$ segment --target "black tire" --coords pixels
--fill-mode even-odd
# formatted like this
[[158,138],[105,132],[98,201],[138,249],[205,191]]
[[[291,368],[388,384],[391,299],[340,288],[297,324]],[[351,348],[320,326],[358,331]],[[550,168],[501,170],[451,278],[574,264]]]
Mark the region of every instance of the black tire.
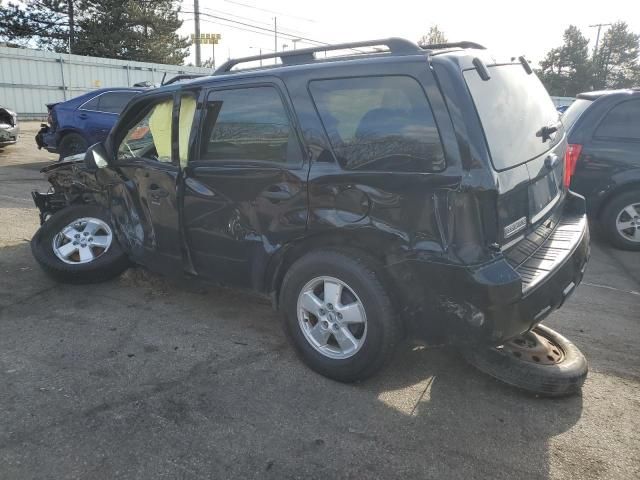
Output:
[[66,133],[62,138],[58,146],[59,161],[61,161],[66,157],[80,153],[86,152],[88,145],[85,139],[80,135],[76,133]]
[[560,397],[579,393],[588,373],[588,365],[586,359],[580,350],[571,342],[557,332],[546,326],[539,325],[533,330],[538,334],[550,340],[564,351],[564,358],[560,363],[552,364],[537,364],[521,360],[497,348],[470,348],[462,351],[465,360],[484,373],[510,385],[544,397]]
[[54,214],[40,227],[31,240],[31,248],[33,256],[46,273],[57,280],[67,283],[95,283],[107,280],[117,276],[127,269],[130,263],[127,256],[122,250],[116,239],[112,229],[112,241],[108,249],[88,263],[71,264],[63,262],[54,252],[53,243],[54,237],[67,226],[78,219],[88,217],[100,219],[110,226],[111,224],[109,216],[102,208],[94,205],[74,205],[66,208]]
[[[623,209],[628,206],[634,204],[640,204],[640,189],[620,193],[607,203],[600,216],[600,223],[604,233],[611,244],[621,249],[630,250],[640,250],[640,241],[633,241],[625,237],[618,230],[616,224],[618,216]],[[636,209],[640,216],[640,207]],[[636,221],[640,225],[640,219],[637,219]]]
[[[399,321],[396,317],[388,291],[383,285],[382,278],[374,261],[356,251],[319,250],[307,254],[292,265],[285,275],[280,294],[280,309],[282,313],[285,331],[300,357],[313,370],[329,378],[343,382],[361,381],[371,376],[383,367],[392,357],[401,335]],[[345,359],[330,359],[315,349],[305,337],[299,324],[297,308],[298,297],[304,287],[310,280],[324,276],[333,277],[345,283],[356,294],[365,310],[367,330],[361,348],[350,357]]]

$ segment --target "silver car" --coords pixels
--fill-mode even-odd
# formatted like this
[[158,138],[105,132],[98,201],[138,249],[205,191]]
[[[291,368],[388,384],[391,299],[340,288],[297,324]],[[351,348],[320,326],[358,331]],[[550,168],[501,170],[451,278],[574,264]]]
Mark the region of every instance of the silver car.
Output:
[[16,143],[19,133],[19,128],[17,120],[17,114],[9,109],[0,107],[0,148]]

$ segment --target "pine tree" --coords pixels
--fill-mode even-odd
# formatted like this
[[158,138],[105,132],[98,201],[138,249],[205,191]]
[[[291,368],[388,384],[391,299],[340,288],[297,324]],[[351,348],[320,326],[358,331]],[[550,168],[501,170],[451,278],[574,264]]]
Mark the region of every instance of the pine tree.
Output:
[[25,46],[32,44],[42,49],[60,52],[67,52],[71,38],[69,34],[69,10],[74,8],[74,2],[70,0],[28,0],[21,3],[9,3],[5,6],[0,4],[0,38],[18,45]]
[[551,95],[566,96],[574,96],[579,92],[590,90],[591,84],[591,64],[588,49],[588,41],[577,27],[570,25],[565,31],[563,37],[563,45],[550,50],[540,64],[539,75],[543,83]]
[[618,21],[611,26],[606,32],[595,56],[594,62],[595,66],[594,85],[595,89],[611,89],[638,86],[637,82],[640,80],[640,35],[630,32],[626,22]]
[[[75,54],[160,63],[181,64],[188,55],[189,39],[176,33],[183,23],[179,18],[180,4],[175,0],[146,0],[142,2],[131,0],[28,0],[21,4],[10,3],[6,6],[0,4],[0,38],[22,45],[34,45],[46,50],[68,52],[71,44],[71,52]],[[70,17],[74,18],[72,36],[70,25]]]

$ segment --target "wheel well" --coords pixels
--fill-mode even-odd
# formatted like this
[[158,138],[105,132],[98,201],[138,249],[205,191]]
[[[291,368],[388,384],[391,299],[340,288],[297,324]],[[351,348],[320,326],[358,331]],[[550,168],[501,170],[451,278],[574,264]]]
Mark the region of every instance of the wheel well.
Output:
[[58,146],[58,149],[61,142],[62,142],[64,138],[71,134],[75,134],[81,137],[84,141],[88,143],[88,142],[85,136],[79,131],[75,129],[71,128],[67,128],[58,132],[57,148]]
[[640,190],[640,180],[636,180],[638,181],[633,181],[620,186],[608,193],[602,201],[599,206],[596,215],[596,219],[600,220],[607,206],[618,196],[627,192],[635,190]]

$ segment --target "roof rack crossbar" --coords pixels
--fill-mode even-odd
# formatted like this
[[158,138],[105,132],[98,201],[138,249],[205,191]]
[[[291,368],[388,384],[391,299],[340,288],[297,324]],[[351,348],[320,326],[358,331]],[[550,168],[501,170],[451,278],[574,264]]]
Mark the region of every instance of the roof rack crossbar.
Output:
[[423,53],[423,50],[416,44],[407,40],[399,38],[388,38],[384,39],[327,45],[267,54],[254,56],[231,59],[223,64],[214,71],[213,75],[229,73],[233,67],[239,64],[268,59],[275,58],[280,58],[283,65],[291,65],[305,63],[311,63],[315,61],[314,53],[338,50],[355,49],[363,47],[386,46],[392,55],[407,55]]
[[431,50],[449,48],[464,48],[483,49],[483,50],[487,48],[482,45],[474,42],[468,41],[461,41],[457,42],[453,42],[432,44],[425,44],[419,46],[424,50]]

